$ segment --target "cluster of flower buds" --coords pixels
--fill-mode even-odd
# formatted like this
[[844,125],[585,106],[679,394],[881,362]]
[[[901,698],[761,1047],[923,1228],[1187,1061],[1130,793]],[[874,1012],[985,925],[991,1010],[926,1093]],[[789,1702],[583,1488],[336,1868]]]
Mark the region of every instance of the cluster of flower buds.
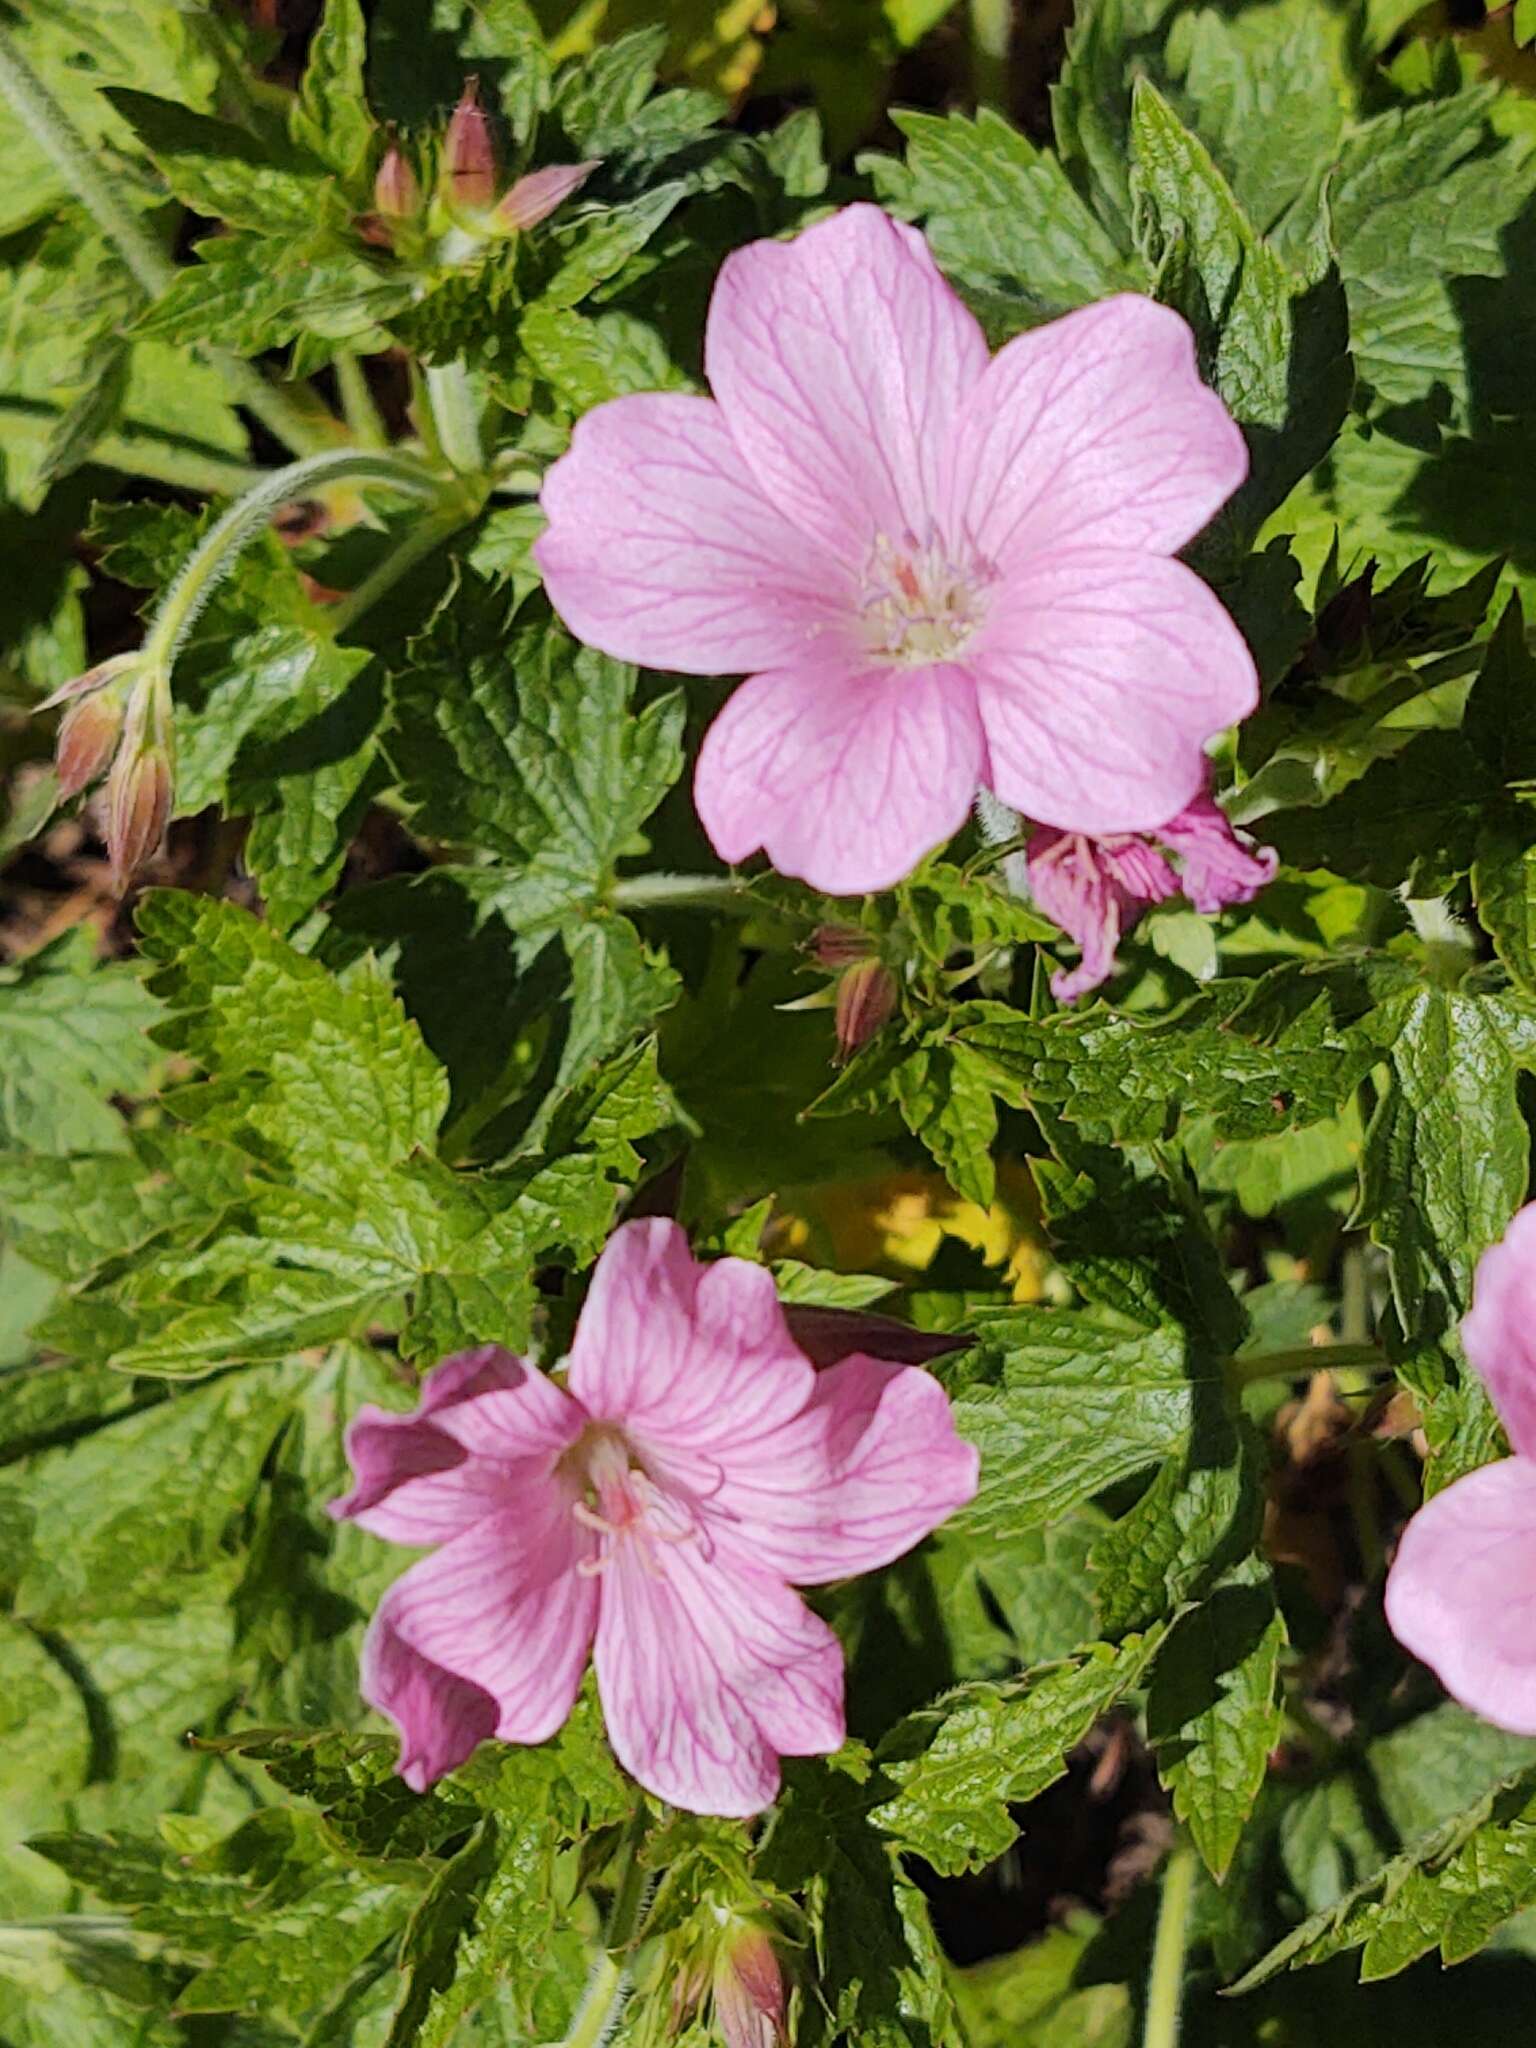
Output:
[[523,175],[502,192],[499,150],[491,119],[481,103],[478,79],[469,77],[442,138],[435,186],[430,200],[400,141],[392,138],[376,175],[374,187],[374,223],[382,238],[405,250],[414,239],[455,230],[479,240],[503,239],[535,227],[584,184],[597,167],[597,160],[546,167]]
[[898,985],[890,967],[879,957],[870,935],[851,926],[822,926],[813,933],[808,948],[817,964],[836,976],[833,1001],[838,1057],[845,1062],[872,1040],[890,1020],[897,1006]]
[[673,1979],[672,2026],[679,2033],[707,1995],[711,1996],[715,2023],[728,2048],[787,2048],[786,1988],[771,1929],[763,1920],[716,1908],[717,1933],[692,1954]]
[[174,794],[174,744],[169,676],[136,652],[111,658],[69,682],[38,709],[67,705],[56,739],[55,762],[61,797],[71,798],[105,775],[106,837],[115,888],[121,891],[158,848],[164,836]]

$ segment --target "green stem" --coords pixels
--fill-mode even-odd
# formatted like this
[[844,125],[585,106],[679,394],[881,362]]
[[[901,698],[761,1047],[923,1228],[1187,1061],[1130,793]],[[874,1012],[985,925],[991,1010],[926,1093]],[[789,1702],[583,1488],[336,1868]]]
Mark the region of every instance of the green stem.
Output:
[[1391,1370],[1378,1345],[1370,1342],[1352,1342],[1327,1345],[1311,1345],[1232,1359],[1226,1375],[1230,1386],[1239,1387],[1266,1380],[1299,1378],[1321,1370],[1341,1370],[1362,1369],[1384,1372]]
[[683,874],[658,873],[620,878],[609,891],[609,900],[616,907],[628,910],[645,909],[701,908],[707,909],[734,908],[743,914],[753,907],[744,884],[731,878]]
[[478,409],[464,363],[456,362],[425,366],[425,382],[439,443],[449,464],[460,474],[478,475],[485,467],[480,434]]
[[[0,94],[104,235],[111,241],[147,300],[156,300],[174,280],[177,268],[120,195],[65,112],[23,56],[9,32],[0,25]],[[296,451],[308,451],[327,443],[324,428],[253,366],[236,357],[209,350],[209,357],[224,375],[237,402],[246,406],[280,441]]]
[[1159,1911],[1147,1995],[1143,2048],[1176,2048],[1180,2033],[1181,2001],[1188,1935],[1188,1926],[1196,1866],[1195,1850],[1187,1843],[1177,1841],[1164,1868]]
[[620,1874],[604,1934],[602,1951],[561,2048],[599,2048],[607,2038],[628,1993],[629,1958],[649,1896],[650,1878],[638,1861],[648,1822],[643,1801],[630,1821],[623,1847]]
[[442,514],[425,516],[391,553],[386,554],[364,580],[329,612],[329,622],[333,637],[342,638],[383,596],[473,516],[469,508],[456,505]]
[[146,296],[152,299],[162,293],[174,277],[175,265],[144,228],[101,169],[62,108],[24,58],[9,32],[0,26],[0,89],[21,123],[106,236],[112,241]]
[[970,28],[972,55],[973,88],[978,106],[989,106],[1006,111],[1009,102],[1010,60],[1013,13],[1012,0],[970,0]]
[[335,358],[335,370],[345,419],[356,443],[363,448],[378,450],[389,447],[389,435],[374,399],[360,359],[343,349]]
[[169,670],[198,613],[231,560],[281,506],[326,485],[351,478],[368,479],[433,499],[441,493],[441,484],[411,458],[396,454],[341,450],[309,457],[272,473],[224,512],[188,557],[166,591],[149,629],[142,649],[150,662]]

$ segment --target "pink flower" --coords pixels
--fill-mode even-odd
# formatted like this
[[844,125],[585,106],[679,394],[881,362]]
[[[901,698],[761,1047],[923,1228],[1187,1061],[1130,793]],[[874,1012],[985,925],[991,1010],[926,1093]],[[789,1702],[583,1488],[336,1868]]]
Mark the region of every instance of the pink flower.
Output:
[[960,827],[978,785],[1046,825],[1092,834],[1144,831],[1173,816],[1203,786],[1205,741],[1254,707],[1257,676],[1242,637],[1204,583],[1171,556],[1202,529],[1247,473],[1245,442],[1219,399],[1199,381],[1190,329],[1178,315],[1134,294],[1115,297],[1017,337],[991,361],[981,329],[939,272],[921,236],[870,205],[851,206],[788,243],[754,242],[724,262],[709,309],[704,358],[713,399],[676,394],[625,396],[587,414],[542,491],[549,527],[534,549],[552,601],[577,636],[621,659],[690,673],[749,673],[706,737],[696,770],[695,802],[716,852],[733,863],[764,847],[777,867],[833,894],[889,887]]
[[1486,1720],[1518,1734],[1536,1734],[1536,1489],[1536,1207],[1534,1202],[1516,1216],[1502,1242],[1484,1255],[1475,1271],[1474,1302],[1460,1329],[1464,1353],[1486,1383],[1515,1455],[1474,1471],[1437,1494],[1414,1515],[1401,1539],[1387,1583],[1385,1602],[1388,1623],[1404,1647],[1431,1667],[1452,1696]]
[[[1269,847],[1250,851],[1209,796],[1201,793],[1174,818],[1149,833],[1095,837],[1044,826],[1033,833],[1026,854],[1028,886],[1037,906],[1081,946],[1083,956],[1078,968],[1052,976],[1052,991],[1064,1004],[1100,985],[1115,971],[1118,941],[1146,907],[1183,892],[1198,911],[1211,915],[1230,904],[1249,902],[1274,876],[1278,858]],[[1177,874],[1158,845],[1181,862]]]
[[834,1634],[790,1589],[867,1571],[900,1556],[976,1492],[978,1455],[956,1435],[943,1388],[924,1372],[856,1353],[819,1374],[791,1339],[769,1273],[741,1259],[696,1263],[678,1225],[657,1218],[621,1226],[598,1261],[567,1364],[565,1387],[494,1346],[447,1360],[429,1376],[415,1415],[361,1410],[347,1437],[357,1485],[331,1508],[392,1542],[438,1546],[389,1588],[370,1626],[363,1657],[364,1694],[401,1729],[401,1774],[419,1791],[457,1764],[485,1737],[532,1744],[550,1737],[569,1715],[590,1653],[614,1750],[634,1776],[656,1795],[692,1810],[741,1817],[770,1804],[779,1786],[779,1756],[832,1752],[844,1740],[842,1651]]

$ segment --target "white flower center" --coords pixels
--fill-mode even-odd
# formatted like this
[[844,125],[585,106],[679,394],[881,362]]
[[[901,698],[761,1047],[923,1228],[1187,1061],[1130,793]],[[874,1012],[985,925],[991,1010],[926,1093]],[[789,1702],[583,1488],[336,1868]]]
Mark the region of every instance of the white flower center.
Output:
[[860,614],[868,647],[878,658],[908,667],[951,660],[964,648],[986,615],[985,591],[996,573],[976,556],[957,562],[932,532],[924,543],[907,533],[897,540],[883,533],[877,535],[864,569]]
[[570,1509],[575,1520],[601,1537],[598,1553],[581,1561],[576,1568],[582,1576],[594,1576],[608,1570],[621,1544],[632,1544],[640,1566],[656,1578],[664,1575],[657,1545],[682,1543],[699,1535],[697,1524],[686,1504],[661,1487],[647,1474],[623,1432],[610,1424],[593,1423],[561,1459],[561,1466],[576,1482],[581,1492]]

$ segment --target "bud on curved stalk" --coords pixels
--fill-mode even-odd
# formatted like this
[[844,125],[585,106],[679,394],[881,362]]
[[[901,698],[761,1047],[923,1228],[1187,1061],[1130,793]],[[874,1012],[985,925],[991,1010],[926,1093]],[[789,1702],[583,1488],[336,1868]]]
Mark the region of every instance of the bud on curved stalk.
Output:
[[392,139],[376,175],[374,185],[374,204],[377,215],[386,224],[413,219],[421,210],[422,192],[414,171],[397,142]]
[[523,232],[536,226],[579,190],[599,166],[600,160],[589,160],[571,165],[553,165],[526,174],[515,181],[495,209],[493,221],[497,229],[505,233]]
[[74,701],[59,725],[55,748],[55,766],[60,798],[66,801],[105,774],[122,730],[124,710],[120,692],[106,690]]
[[895,1013],[898,986],[890,969],[877,959],[867,959],[845,970],[838,984],[835,1008],[835,1027],[839,1056],[844,1062],[875,1037]]
[[715,2018],[729,2048],[782,2048],[787,2040],[785,2024],[786,1997],[782,1973],[770,1935],[760,1926],[746,1921],[722,1944],[717,1957],[713,1987]]
[[107,825],[106,834],[114,887],[121,895],[138,871],[161,846],[174,797],[173,745],[168,678],[158,671],[143,678],[128,703],[121,740],[106,786]]
[[468,78],[449,123],[444,143],[443,174],[446,198],[453,211],[479,215],[489,209],[495,200],[498,171],[496,144],[489,119],[480,104],[478,78]]

